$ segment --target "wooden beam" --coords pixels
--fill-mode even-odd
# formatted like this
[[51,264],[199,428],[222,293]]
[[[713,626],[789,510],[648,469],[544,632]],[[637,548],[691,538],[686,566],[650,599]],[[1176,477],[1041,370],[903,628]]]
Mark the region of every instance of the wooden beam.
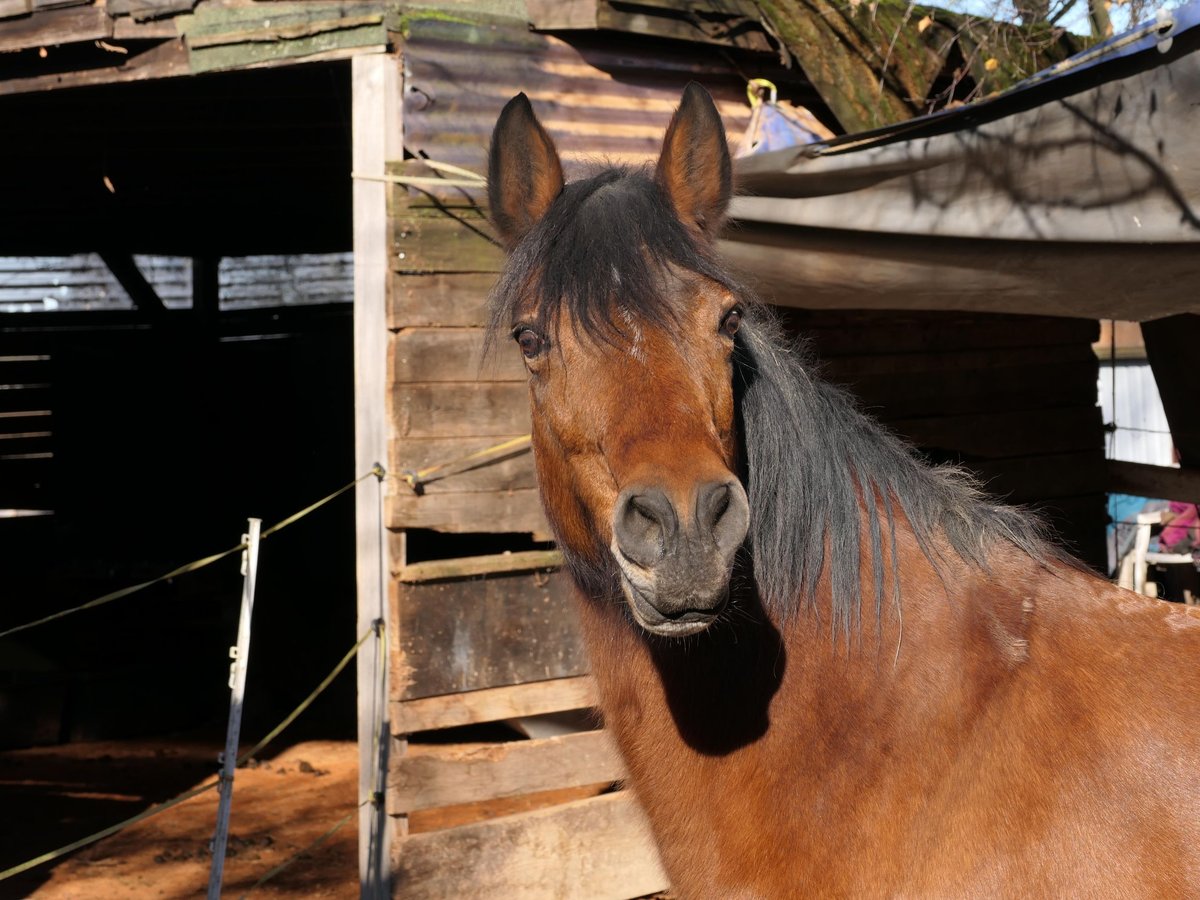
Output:
[[595,685],[591,676],[579,676],[532,683],[424,698],[418,700],[393,702],[393,722],[398,733],[405,734],[486,722],[594,707],[596,703]]
[[36,12],[29,17],[7,21],[0,30],[0,52],[39,48],[86,41],[105,40],[112,37],[113,21],[101,6],[83,6]]
[[526,900],[602,900],[645,896],[669,887],[643,813],[630,793],[624,791],[446,830],[409,836],[398,845],[395,863],[396,896],[411,900],[439,900],[446,897],[520,897]]
[[1110,460],[1107,465],[1109,491],[1125,493],[1144,497],[1195,502],[1200,500],[1200,468],[1176,468]]
[[[387,374],[387,305],[390,233],[385,185],[357,179],[353,184],[355,416],[355,472],[365,472],[386,459],[389,440]],[[391,741],[377,739],[377,727],[386,735],[390,732],[387,680],[390,676],[384,641],[374,638],[365,643],[357,656],[359,775],[359,863],[361,896],[367,900],[380,900],[391,895],[389,863],[396,827],[376,795],[384,790]],[[385,160],[402,156],[402,76],[399,59],[391,54],[354,57],[351,67],[352,102],[351,117],[352,163],[354,170],[372,173],[383,172]],[[387,483],[367,478],[356,489],[357,630],[360,635],[388,617],[387,585],[392,564],[380,510]],[[394,620],[386,625],[393,641]]]
[[166,311],[166,307],[154,288],[146,279],[136,264],[131,253],[108,250],[99,250],[99,255],[139,311],[154,316],[161,315]]
[[432,746],[429,752],[405,757],[393,770],[389,787],[389,802],[397,812],[410,812],[432,808],[619,781],[626,777],[625,767],[609,734],[604,731],[588,731],[536,740],[524,740],[469,748]]
[[1154,374],[1174,443],[1179,453],[1180,461],[1185,466],[1200,467],[1200,418],[1196,415],[1200,406],[1200,391],[1195,362],[1197,350],[1200,346],[1200,314],[1185,314],[1166,317],[1142,323],[1142,332],[1150,365]]
[[187,51],[181,39],[172,39],[130,57],[120,57],[122,64],[104,68],[90,69],[0,81],[0,95],[31,93],[55,89],[148,80],[190,74]]
[[564,561],[560,550],[536,550],[450,559],[436,560],[404,565],[396,575],[400,582],[413,583],[450,579],[558,568]]

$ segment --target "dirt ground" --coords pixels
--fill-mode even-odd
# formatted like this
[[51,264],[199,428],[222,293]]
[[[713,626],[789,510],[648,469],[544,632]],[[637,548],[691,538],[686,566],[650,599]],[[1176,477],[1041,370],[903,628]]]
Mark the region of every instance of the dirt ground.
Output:
[[[211,778],[220,747],[209,743],[152,740],[133,742],[81,743],[0,753],[0,870],[129,817]],[[223,896],[240,898],[270,869],[303,850],[357,807],[357,750],[354,742],[312,741],[293,746],[236,773]],[[215,822],[217,792],[212,790],[64,858],[0,884],[0,898],[37,898],[41,900],[95,900],[113,898],[191,898],[205,895],[211,859],[208,848]],[[251,897],[357,898],[357,814],[349,821],[320,846],[250,893]]]

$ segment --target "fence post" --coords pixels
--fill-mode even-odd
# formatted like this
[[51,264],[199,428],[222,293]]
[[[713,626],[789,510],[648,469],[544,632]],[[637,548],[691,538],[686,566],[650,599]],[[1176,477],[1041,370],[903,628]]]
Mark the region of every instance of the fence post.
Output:
[[207,894],[208,900],[219,900],[227,845],[235,766],[237,761],[245,683],[248,665],[252,611],[253,607],[261,526],[261,519],[250,517],[248,531],[244,538],[245,548],[242,559],[243,588],[236,645],[230,648],[231,665],[229,682],[231,697],[225,748],[221,760],[220,795],[215,833],[212,843],[212,863]]

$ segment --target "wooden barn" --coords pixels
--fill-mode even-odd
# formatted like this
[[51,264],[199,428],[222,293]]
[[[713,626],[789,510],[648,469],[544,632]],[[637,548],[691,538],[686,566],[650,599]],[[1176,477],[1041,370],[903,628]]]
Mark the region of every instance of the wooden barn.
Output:
[[[524,369],[509,346],[482,360],[487,294],[503,261],[485,214],[481,181],[490,130],[503,103],[524,90],[559,146],[570,176],[603,159],[635,164],[653,159],[683,86],[696,79],[713,93],[735,147],[749,125],[748,78],[770,78],[784,102],[807,107],[834,132],[860,132],[939,107],[986,86],[992,72],[949,16],[896,42],[897,64],[870,49],[877,29],[904,18],[899,6],[871,24],[821,5],[730,0],[458,0],[440,3],[210,0],[0,0],[0,113],[8,135],[0,150],[0,257],[99,253],[133,308],[74,314],[14,312],[0,320],[0,384],[51,384],[28,367],[61,363],[64,382],[86,385],[90,365],[118,374],[106,392],[74,390],[60,415],[53,399],[0,391],[0,438],[28,443],[34,456],[2,455],[0,507],[61,510],[123,507],[123,515],[177,515],[235,472],[230,497],[259,496],[273,510],[384,465],[387,479],[358,485],[352,549],[343,533],[338,556],[357,581],[356,635],[385,623],[358,658],[362,886],[366,896],[642,897],[669,888],[593,704],[588,667],[533,477]],[[864,406],[935,459],[958,461],[978,472],[995,494],[1041,508],[1085,561],[1104,561],[1105,494],[1113,485],[1097,398],[1097,306],[1058,304],[1045,316],[1027,295],[1007,306],[952,293],[857,306],[852,292],[813,292],[771,252],[792,253],[797,233],[853,259],[833,231],[762,229],[748,216],[731,244],[753,245],[747,275],[768,255],[763,292]],[[352,294],[293,309],[234,309],[221,259],[353,252]],[[76,556],[95,515],[66,532],[43,516],[4,522],[40,566]],[[191,304],[173,311],[138,266],[135,253],[190,259]],[[273,425],[251,403],[223,416],[222,401],[269,379]],[[121,487],[146,479],[180,494],[169,507],[132,503]],[[1178,412],[1186,463],[1200,458],[1196,427]],[[260,440],[245,462],[232,458],[233,435],[244,429]],[[1196,325],[1191,317],[1159,331],[1150,355]],[[1106,314],[1139,320],[1136,295],[1106,305]],[[117,420],[138,436],[108,447],[100,437]],[[899,266],[920,248],[897,242],[880,253]],[[53,428],[33,428],[25,412],[51,408]],[[185,459],[155,453],[165,428]],[[245,465],[276,473],[265,494]],[[320,629],[332,613],[296,600]],[[1011,82],[1045,61],[1001,67]],[[1124,479],[1177,477],[1140,469]],[[139,561],[169,558],[167,543]]]

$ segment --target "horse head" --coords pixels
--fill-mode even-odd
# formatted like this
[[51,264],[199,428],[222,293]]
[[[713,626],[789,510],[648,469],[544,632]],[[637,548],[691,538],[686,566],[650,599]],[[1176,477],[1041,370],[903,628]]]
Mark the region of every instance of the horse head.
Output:
[[707,91],[690,84],[670,124],[654,171],[607,169],[590,178],[565,184],[558,152],[523,94],[508,102],[497,122],[489,154],[490,214],[510,257],[492,300],[493,331],[510,331],[528,368],[534,453],[544,505],[576,579],[618,583],[634,620],[649,633],[677,637],[704,631],[725,609],[735,556],[748,533],[749,507],[739,468],[733,373],[735,337],[745,312],[735,287],[716,262],[714,240],[731,196],[731,164],[721,119]]

